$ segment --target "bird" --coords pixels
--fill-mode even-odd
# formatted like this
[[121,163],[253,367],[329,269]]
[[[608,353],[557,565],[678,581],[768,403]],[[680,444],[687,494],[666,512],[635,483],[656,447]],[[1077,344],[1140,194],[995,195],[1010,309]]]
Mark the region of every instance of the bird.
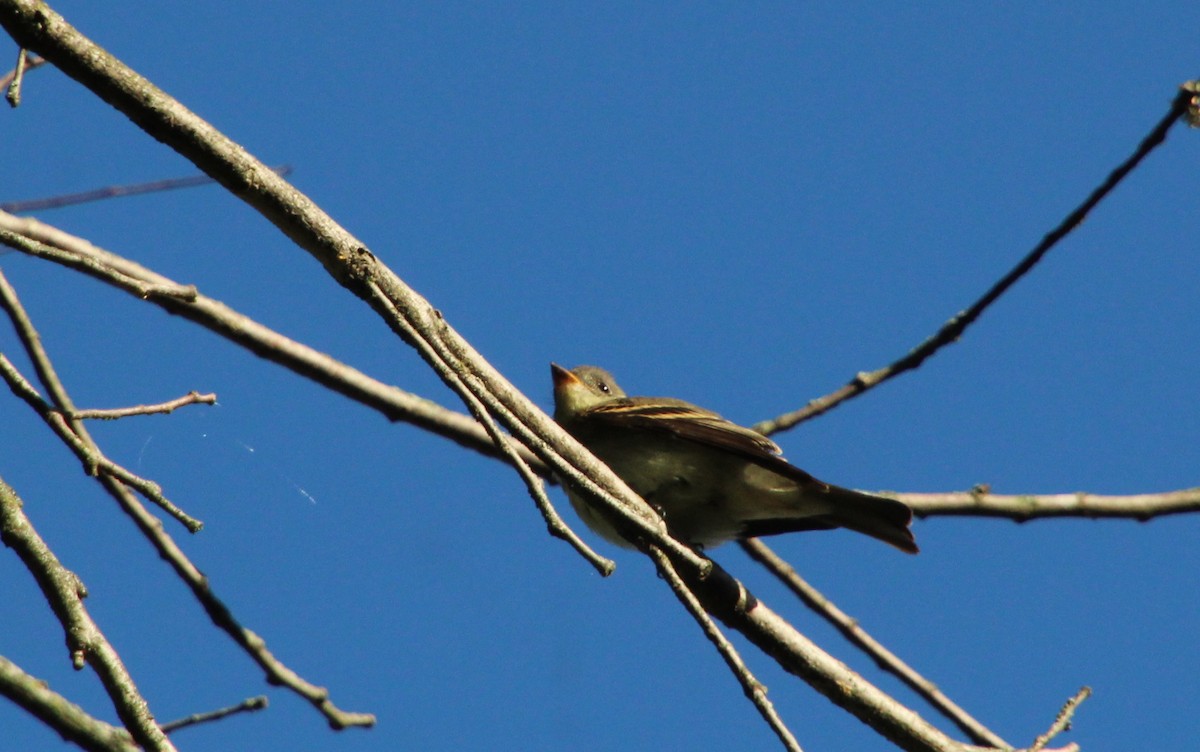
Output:
[[[738,425],[711,411],[672,397],[628,397],[606,370],[595,366],[580,366],[570,370],[551,362],[556,422],[605,464],[663,517],[669,531],[678,539],[705,550],[730,540],[792,532],[846,528],[882,541],[913,555],[919,550],[910,529],[912,510],[902,502],[825,483],[785,460],[778,445],[761,433]],[[570,503],[587,526],[604,539],[626,548],[631,546],[612,521],[611,511],[598,508],[579,492],[564,483]]]

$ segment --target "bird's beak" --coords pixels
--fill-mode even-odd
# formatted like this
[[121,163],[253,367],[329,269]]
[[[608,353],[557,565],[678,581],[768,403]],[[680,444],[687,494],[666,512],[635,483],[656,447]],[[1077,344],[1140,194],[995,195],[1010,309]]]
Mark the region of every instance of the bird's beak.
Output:
[[563,388],[570,384],[577,384],[581,382],[575,375],[568,370],[557,364],[552,362],[551,369],[552,378],[555,390]]

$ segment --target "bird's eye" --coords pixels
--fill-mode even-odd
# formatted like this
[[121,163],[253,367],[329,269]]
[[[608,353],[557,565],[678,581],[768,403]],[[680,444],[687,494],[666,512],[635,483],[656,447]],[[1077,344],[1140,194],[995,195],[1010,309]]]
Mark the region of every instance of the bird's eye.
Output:
[[608,384],[602,381],[597,381],[596,384],[597,388],[602,392],[606,394],[610,394],[611,390]]

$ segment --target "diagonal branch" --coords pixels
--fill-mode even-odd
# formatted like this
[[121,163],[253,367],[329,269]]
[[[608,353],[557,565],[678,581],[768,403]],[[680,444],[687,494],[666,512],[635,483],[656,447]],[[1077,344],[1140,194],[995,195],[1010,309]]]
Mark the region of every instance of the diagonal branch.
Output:
[[884,670],[896,676],[978,743],[1002,749],[1011,746],[942,693],[936,686],[867,633],[856,620],[843,612],[799,575],[786,561],[760,540],[752,539],[740,542],[741,547],[751,558],[764,566],[793,592],[803,603],[840,631],[844,637],[868,655]]
[[[0,695],[5,697],[37,718],[67,741],[72,743],[89,752],[139,752],[142,748],[135,743],[126,729],[114,726],[93,717],[77,705],[50,689],[46,681],[30,675],[6,658],[0,656]],[[3,504],[4,492],[0,489],[0,504]]]
[[122,721],[139,745],[154,750],[173,751],[174,747],[156,723],[147,703],[115,650],[92,619],[82,602],[87,590],[76,575],[65,568],[37,533],[22,508],[23,503],[12,488],[0,479],[0,539],[16,553],[34,577],[63,628],[75,668],[80,670],[85,663],[95,670]]
[[[87,191],[44,198],[10,202],[0,202],[0,210],[14,213],[29,212],[66,207],[101,200],[210,185],[216,182],[211,177],[204,175],[180,177],[126,185],[113,185]],[[289,164],[272,168],[281,176],[288,176],[294,170]]]
[[196,713],[177,720],[161,724],[163,731],[169,734],[182,729],[222,719],[233,715],[263,710],[268,707],[268,698],[262,694],[242,701],[238,704],[215,710],[201,713]]
[[680,602],[699,625],[740,683],[744,692],[789,752],[802,752],[797,740],[779,716],[767,695],[767,689],[750,671],[735,648],[712,620],[699,600],[675,570],[668,556],[660,550],[651,545],[648,552],[655,564],[661,577],[666,581]]
[[15,394],[29,404],[74,452],[89,475],[106,475],[118,478],[152,501],[194,533],[202,528],[202,523],[187,514],[164,496],[159,485],[143,478],[107,458],[91,438],[80,418],[74,417],[77,412],[41,343],[40,337],[4,274],[0,271],[0,308],[6,312],[37,371],[41,382],[53,399],[55,407],[48,405],[4,355],[0,353],[0,377],[6,381]]
[[[442,407],[433,402],[381,382],[348,365],[292,339],[199,292],[194,286],[186,286],[78,237],[31,218],[20,218],[0,211],[0,241],[16,250],[74,269],[193,322],[263,357],[380,413],[390,420],[407,422],[493,458],[502,456],[483,428],[469,416]],[[543,462],[523,447],[517,447],[522,459],[544,475],[548,474]]]
[[811,401],[801,409],[755,424],[755,430],[768,435],[791,428],[802,422],[818,416],[892,378],[917,368],[940,349],[959,340],[967,328],[977,320],[984,311],[1026,274],[1056,245],[1083,222],[1091,211],[1147,156],[1164,141],[1168,131],[1180,119],[1186,117],[1193,123],[1200,83],[1194,81],[1182,84],[1167,112],[1142,140],[1132,155],[1112,171],[1100,185],[1054,229],[1048,233],[1021,261],[968,308],[954,315],[935,333],[890,365],[871,372],[859,372],[845,385],[831,393]]
[[[0,272],[0,301],[21,332],[46,386],[56,400],[57,410],[48,405],[4,355],[0,353],[0,375],[14,393],[34,409],[79,457],[102,471],[95,473],[98,480],[156,549],[160,557],[168,562],[189,587],[215,624],[229,634],[265,671],[269,682],[287,687],[306,699],[324,714],[333,728],[374,725],[374,715],[342,711],[330,701],[326,689],[309,683],[273,656],[260,636],[240,625],[229,609],[211,590],[208,579],[187,557],[165,530],[161,521],[147,510],[130,490],[130,484],[159,504],[166,501],[157,485],[132,474],[107,459],[83,427],[81,419],[64,417],[76,413],[72,400],[61,382],[36,332],[4,276]],[[166,508],[169,513],[174,507],[167,502]]]

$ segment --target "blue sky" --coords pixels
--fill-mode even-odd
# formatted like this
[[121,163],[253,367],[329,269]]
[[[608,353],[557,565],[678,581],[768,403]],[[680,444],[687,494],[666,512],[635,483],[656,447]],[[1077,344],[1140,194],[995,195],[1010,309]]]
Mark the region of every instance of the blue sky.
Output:
[[[1179,82],[1199,76],[1195,3],[1053,4],[571,4],[65,3],[53,5],[80,29],[268,163],[293,165],[292,180],[428,299],[519,388],[549,407],[549,361],[606,365],[630,393],[679,395],[746,424],[787,411],[897,357],[982,293],[1088,193],[1163,114]],[[548,537],[514,472],[339,398],[128,296],[45,263],[10,254],[0,258],[81,407],[160,401],[194,389],[217,392],[220,405],[93,427],[109,455],[163,484],[171,498],[208,525],[183,545],[244,623],[343,708],[377,713],[377,728],[333,733],[299,698],[265,686],[260,673],[208,620],[133,529],[23,406],[5,401],[0,474],[24,496],[31,520],[92,592],[88,604],[164,721],[266,692],[270,710],[177,735],[182,749],[770,749],[776,744],[721,663],[645,560],[617,551],[618,573],[603,581],[566,546]],[[965,336],[919,370],[778,439],[792,462],[843,486],[906,491],[962,490],[983,482],[1004,493],[1159,491],[1196,486],[1200,305],[1195,224],[1200,135],[1181,127],[1087,222]],[[1149,522],[934,520],[916,522],[919,558],[840,531],[770,541],[812,582],[980,720],[1016,744],[1029,744],[1081,684],[1095,688],[1068,736],[1088,750],[1187,749],[1198,735],[1199,520],[1185,516]],[[272,227],[233,198],[212,187],[43,212],[39,217],[174,278],[391,383],[459,408],[415,354]],[[0,115],[7,178],[3,201],[190,174],[194,168],[59,73],[45,68],[30,75],[22,108]],[[56,623],[13,554],[0,555],[0,652],[101,717],[114,717],[90,672],[72,673]],[[888,743],[738,641],[805,749],[883,750]],[[734,548],[713,555],[819,643],[943,728],[950,727],[821,624]],[[3,749],[58,748],[56,737],[2,704]]]

